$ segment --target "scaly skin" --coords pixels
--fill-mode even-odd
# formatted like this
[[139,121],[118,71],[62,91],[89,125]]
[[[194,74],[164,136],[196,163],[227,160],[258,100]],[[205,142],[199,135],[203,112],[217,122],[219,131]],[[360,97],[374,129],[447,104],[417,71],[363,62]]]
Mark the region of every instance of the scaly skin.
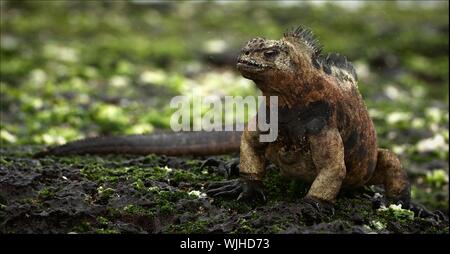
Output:
[[269,40],[258,38],[250,40],[242,50],[236,66],[243,76],[254,81],[266,96],[278,96],[279,104],[279,134],[277,140],[271,143],[260,143],[258,130],[253,132],[245,130],[241,140],[240,163],[240,183],[226,183],[209,190],[209,194],[214,196],[238,194],[240,198],[258,194],[264,198],[261,181],[264,175],[266,160],[278,166],[283,174],[312,184],[305,198],[307,202],[314,201],[323,204],[333,204],[341,188],[354,188],[369,184],[381,184],[385,186],[387,196],[393,200],[408,204],[410,199],[409,183],[406,174],[396,156],[390,151],[378,148],[374,126],[358,89],[356,75],[352,65],[343,57],[336,54],[321,56],[318,44],[309,30],[301,27],[293,31],[287,32],[281,40]]
[[53,147],[35,154],[34,157],[38,158],[46,156],[60,156],[90,154],[123,154],[146,155],[151,154],[175,156],[188,155],[202,156],[207,155],[225,154],[239,151],[241,132],[190,132],[168,133],[163,133],[148,135],[110,136],[89,138],[71,142],[64,145]]

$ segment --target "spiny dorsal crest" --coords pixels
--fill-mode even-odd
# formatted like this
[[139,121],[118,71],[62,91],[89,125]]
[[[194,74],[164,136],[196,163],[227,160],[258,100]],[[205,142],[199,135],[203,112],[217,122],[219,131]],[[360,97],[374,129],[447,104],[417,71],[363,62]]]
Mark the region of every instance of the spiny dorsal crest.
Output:
[[315,37],[312,31],[309,29],[303,26],[299,26],[299,27],[295,29],[293,28],[284,33],[284,37],[287,38],[292,38],[295,40],[299,40],[308,47],[310,48],[313,53],[313,56],[317,56],[321,53],[322,47],[319,42]]
[[303,26],[299,26],[298,28],[294,29],[290,29],[284,33],[284,38],[290,38],[303,44],[307,46],[312,52],[312,62],[314,66],[318,69],[322,69],[327,74],[331,75],[340,76],[336,73],[333,73],[332,68],[333,66],[347,73],[352,76],[355,81],[357,80],[356,72],[352,64],[347,60],[345,56],[335,53],[324,55],[322,53],[322,46],[316,38],[311,30]]
[[334,66],[349,73],[355,80],[356,82],[357,78],[357,75],[355,70],[351,62],[348,61],[346,57],[337,53],[332,53],[325,56],[322,55],[318,57],[318,61],[322,67],[323,70],[328,74],[332,74],[331,67]]

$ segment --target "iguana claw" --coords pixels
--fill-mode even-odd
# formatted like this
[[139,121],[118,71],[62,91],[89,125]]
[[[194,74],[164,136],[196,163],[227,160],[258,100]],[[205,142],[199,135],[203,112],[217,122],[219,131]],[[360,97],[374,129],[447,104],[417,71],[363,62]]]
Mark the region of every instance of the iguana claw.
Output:
[[306,197],[302,199],[302,203],[308,204],[315,208],[319,213],[324,214],[331,216],[333,216],[335,213],[334,205],[331,203],[325,201],[319,200],[315,198],[310,197]]
[[235,179],[233,180],[223,181],[210,184],[207,188],[207,195],[214,197],[236,197],[237,195],[237,200],[251,199],[255,197],[260,198],[265,202],[266,198],[263,191],[263,186],[261,181],[255,181]]
[[215,172],[223,175],[227,177],[228,178],[239,175],[239,159],[233,159],[230,161],[225,162],[217,159],[215,158],[210,158],[206,160],[205,160],[200,167],[201,171],[205,168],[209,168],[208,172]]

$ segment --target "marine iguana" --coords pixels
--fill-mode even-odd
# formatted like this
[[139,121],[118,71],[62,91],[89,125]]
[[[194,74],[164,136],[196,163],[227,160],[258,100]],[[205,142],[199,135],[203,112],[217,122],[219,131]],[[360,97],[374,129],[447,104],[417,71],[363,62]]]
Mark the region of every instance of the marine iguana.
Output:
[[257,38],[250,40],[241,51],[237,61],[237,68],[245,78],[253,80],[264,96],[279,96],[279,134],[276,141],[269,143],[259,143],[259,131],[230,132],[208,133],[201,132],[136,136],[94,138],[73,142],[38,153],[37,157],[49,155],[120,153],[182,155],[186,154],[203,155],[227,153],[240,150],[239,179],[211,184],[207,192],[210,196],[235,195],[239,199],[258,196],[264,198],[262,181],[267,160],[280,168],[281,173],[312,184],[304,200],[313,204],[325,206],[334,202],[341,188],[352,188],[375,184],[384,185],[387,196],[395,202],[399,201],[408,204],[410,200],[410,188],[407,175],[396,155],[389,150],[378,148],[375,129],[361,95],[358,90],[356,73],[352,65],[345,57],[338,54],[323,55],[319,44],[310,30],[302,27],[288,31],[280,40],[272,40]]
[[277,95],[279,103],[279,134],[276,141],[269,143],[262,143],[258,141],[259,132],[245,130],[241,139],[240,154],[240,181],[228,181],[214,186],[208,191],[208,195],[239,195],[238,199],[257,194],[264,198],[262,183],[266,162],[270,161],[277,166],[283,174],[312,184],[304,201],[322,204],[329,204],[334,202],[341,188],[354,188],[366,185],[384,185],[387,197],[394,202],[401,202],[408,206],[410,199],[410,187],[407,175],[396,155],[389,150],[378,148],[375,129],[362,97],[358,90],[356,72],[352,65],[345,57],[338,54],[323,55],[319,44],[310,30],[302,27],[284,33],[282,40],[269,40],[262,38],[251,39],[242,50],[238,58],[237,67],[244,77],[253,80],[264,96]]

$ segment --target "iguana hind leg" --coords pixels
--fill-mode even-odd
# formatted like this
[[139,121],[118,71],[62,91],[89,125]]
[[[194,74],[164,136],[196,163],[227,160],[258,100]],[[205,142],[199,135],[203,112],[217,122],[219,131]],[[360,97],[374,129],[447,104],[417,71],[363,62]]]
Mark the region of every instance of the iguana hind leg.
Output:
[[403,169],[399,159],[392,151],[385,149],[378,149],[377,164],[374,174],[368,184],[371,185],[384,185],[387,197],[395,202],[402,202],[406,206],[408,206],[410,202],[410,186],[407,174],[405,170]]

